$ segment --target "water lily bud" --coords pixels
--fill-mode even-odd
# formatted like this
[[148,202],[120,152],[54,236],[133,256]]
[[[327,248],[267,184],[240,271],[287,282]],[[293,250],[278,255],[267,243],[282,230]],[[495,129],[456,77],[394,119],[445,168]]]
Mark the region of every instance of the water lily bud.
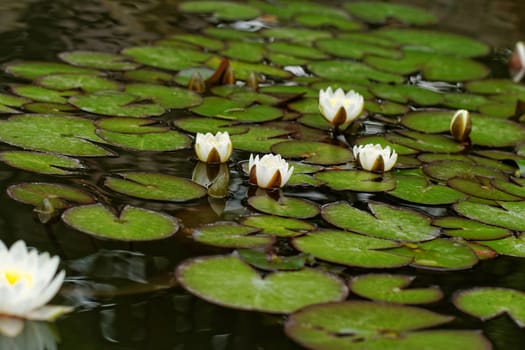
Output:
[[246,86],[251,89],[256,90],[258,89],[259,85],[259,77],[256,73],[252,72],[251,72],[246,81]]
[[195,92],[200,93],[204,92],[206,89],[205,83],[201,76],[199,72],[194,72],[191,77],[188,84],[188,89]]
[[509,62],[509,66],[510,74],[514,82],[518,82],[518,81],[522,80],[525,74],[525,44],[522,42],[517,42],[514,50],[510,58]]
[[232,152],[232,144],[228,132],[219,132],[215,135],[209,133],[203,134],[198,132],[196,136],[195,149],[196,154],[200,161],[207,163],[223,163],[228,161]]
[[465,142],[469,140],[469,135],[471,131],[472,125],[470,114],[468,110],[461,109],[456,112],[453,117],[450,124],[450,131],[452,136],[458,141]]
[[364,145],[355,145],[353,148],[353,153],[357,163],[365,170],[375,172],[385,172],[391,170],[397,161],[397,153],[387,145],[384,149],[380,144],[368,144]]
[[293,165],[291,168],[289,165],[280,155],[267,154],[260,158],[251,154],[249,161],[249,174],[250,182],[261,188],[268,189],[281,188],[286,184],[293,173]]
[[228,66],[224,72],[223,77],[222,75],[221,83],[224,85],[231,85],[235,84],[235,77],[233,69],[231,66]]
[[364,106],[364,99],[360,94],[351,90],[347,94],[339,87],[334,93],[331,87],[329,87],[325,90],[320,90],[319,97],[319,109],[324,118],[332,124],[337,126],[351,123],[354,120],[362,113]]
[[[0,333],[15,336],[21,332],[24,324],[23,319],[36,320],[51,320],[66,312],[72,311],[72,307],[46,305],[55,295],[61,287],[66,273],[62,271],[56,274],[59,261],[57,256],[50,257],[48,253],[40,253],[28,249],[24,241],[17,241],[8,249],[0,240],[0,301],[0,315],[2,315],[2,322],[0,322]],[[8,317],[9,322],[5,322],[4,317]]]

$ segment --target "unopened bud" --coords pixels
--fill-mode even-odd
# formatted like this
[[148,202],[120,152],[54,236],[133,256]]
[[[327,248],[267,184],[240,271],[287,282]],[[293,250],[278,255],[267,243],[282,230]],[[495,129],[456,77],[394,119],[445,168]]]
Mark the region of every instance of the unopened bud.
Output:
[[194,72],[192,75],[188,84],[188,89],[195,92],[200,93],[204,92],[206,90],[205,83],[201,76],[199,72]]
[[226,70],[225,70],[221,80],[221,83],[224,85],[231,85],[235,84],[235,78],[233,68],[230,66],[228,66]]
[[248,77],[246,81],[246,86],[251,89],[256,90],[258,89],[259,84],[260,80],[258,75],[256,73],[252,72]]
[[509,68],[510,74],[514,82],[521,81],[525,74],[525,44],[522,42],[517,42],[514,50],[510,58],[509,63]]
[[461,109],[456,112],[452,118],[450,125],[450,131],[453,138],[459,141],[463,142],[467,142],[470,140],[469,136],[471,131],[472,125],[470,114],[468,110]]

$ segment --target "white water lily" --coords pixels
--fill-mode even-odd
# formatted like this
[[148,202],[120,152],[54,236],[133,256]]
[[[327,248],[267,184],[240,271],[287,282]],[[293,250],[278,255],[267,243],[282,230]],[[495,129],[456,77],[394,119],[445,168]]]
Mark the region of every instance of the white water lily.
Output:
[[525,43],[521,42],[517,42],[514,50],[510,58],[509,63],[510,74],[514,82],[518,82],[524,78],[525,74]]
[[36,250],[28,249],[23,241],[16,241],[9,250],[0,240],[0,332],[9,336],[15,336],[20,333],[23,327],[23,319],[36,320],[51,320],[66,312],[71,311],[72,307],[46,305],[55,295],[60,288],[65,276],[65,272],[61,271],[56,275],[59,260],[57,256],[50,257],[48,253],[39,254]]
[[351,123],[354,120],[362,113],[364,106],[364,99],[360,94],[352,90],[345,94],[345,92],[339,87],[334,93],[331,87],[329,87],[325,90],[320,90],[319,95],[319,109],[324,118],[332,124],[337,126]]
[[195,144],[195,151],[200,161],[207,163],[223,163],[228,161],[232,152],[232,143],[230,138],[228,132],[219,132],[215,135],[209,133],[203,134],[197,132]]
[[356,160],[364,170],[378,172],[385,172],[391,170],[397,161],[397,153],[387,145],[384,149],[380,144],[368,144],[364,145],[355,145],[353,148],[353,153]]
[[450,127],[450,131],[452,136],[457,140],[463,142],[468,141],[472,126],[471,117],[469,111],[463,109],[459,109],[454,115],[451,120]]
[[290,167],[288,163],[279,155],[267,154],[260,158],[251,154],[250,157],[248,170],[251,183],[256,184],[258,187],[268,189],[283,187],[288,181],[293,173],[294,167]]

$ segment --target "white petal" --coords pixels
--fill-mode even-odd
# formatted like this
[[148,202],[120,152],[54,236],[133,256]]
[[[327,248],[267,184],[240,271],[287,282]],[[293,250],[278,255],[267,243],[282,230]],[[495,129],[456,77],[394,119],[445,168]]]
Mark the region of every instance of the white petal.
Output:
[[31,320],[42,321],[51,321],[66,313],[73,312],[74,308],[70,306],[54,305],[47,305],[40,308],[33,310],[25,315],[27,319]]

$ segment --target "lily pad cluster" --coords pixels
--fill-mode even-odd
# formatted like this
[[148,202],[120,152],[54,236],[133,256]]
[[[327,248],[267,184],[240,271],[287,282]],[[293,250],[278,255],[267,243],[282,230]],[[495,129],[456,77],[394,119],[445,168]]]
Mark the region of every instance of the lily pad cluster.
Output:
[[[437,286],[407,288],[421,269],[451,271],[471,269],[481,260],[504,255],[525,258],[525,184],[523,176],[525,128],[519,106],[525,95],[523,85],[502,79],[485,79],[491,71],[480,59],[491,51],[485,43],[463,36],[435,30],[436,17],[424,9],[382,2],[350,2],[337,8],[304,1],[288,1],[278,4],[255,0],[245,2],[219,1],[184,1],[178,7],[183,16],[196,17],[209,25],[113,53],[82,51],[61,52],[56,62],[11,62],[4,69],[13,79],[8,92],[0,95],[0,111],[7,116],[0,121],[1,162],[20,170],[57,178],[56,183],[38,181],[12,184],[7,190],[10,197],[96,238],[123,241],[148,241],[172,238],[182,225],[187,238],[198,248],[210,249],[218,255],[193,257],[178,265],[176,272],[178,283],[195,296],[225,307],[288,315],[284,330],[290,338],[310,349],[454,348],[489,349],[491,343],[476,330],[424,329],[451,322],[451,317],[404,304],[425,304],[450,298]],[[248,184],[248,153],[279,153],[296,169],[283,191],[257,191]],[[512,299],[520,303],[510,314],[522,326],[523,296],[517,292],[475,289],[458,293],[453,300],[460,310],[484,319],[499,315]],[[319,90],[330,87],[356,91],[365,98],[364,112],[343,131],[335,130],[319,113]],[[235,150],[227,166],[187,170],[197,162],[190,149],[196,133],[229,132]],[[400,155],[394,169],[387,173],[360,171],[350,146],[372,144],[391,147]],[[455,140],[448,131],[455,109],[469,110],[473,119],[469,143]],[[479,307],[488,298],[498,299],[488,308]],[[127,156],[134,160],[133,166],[118,164]],[[395,274],[403,266],[412,276]],[[372,301],[343,301],[358,296]],[[353,273],[364,270],[383,273]]]

